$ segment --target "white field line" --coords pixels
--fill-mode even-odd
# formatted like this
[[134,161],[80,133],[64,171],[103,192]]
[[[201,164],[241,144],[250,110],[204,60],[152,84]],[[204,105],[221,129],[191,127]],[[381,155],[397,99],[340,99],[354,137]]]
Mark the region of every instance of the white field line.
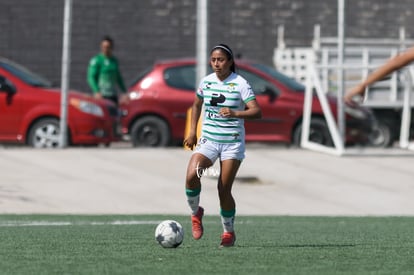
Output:
[[93,226],[108,225],[157,225],[162,221],[148,220],[139,220],[123,221],[117,220],[119,221],[101,222],[91,222],[85,221],[75,222],[43,221],[0,221],[0,227],[20,227],[41,226],[76,226],[89,225]]
[[[73,222],[61,221],[0,221],[0,227],[25,227],[46,226],[92,226],[115,225],[158,225],[163,220],[131,220],[127,221],[117,220],[115,221],[100,222],[84,221]],[[203,223],[215,224],[219,224],[221,222],[220,221],[204,221]],[[235,223],[237,224],[250,223],[250,221],[236,221]]]

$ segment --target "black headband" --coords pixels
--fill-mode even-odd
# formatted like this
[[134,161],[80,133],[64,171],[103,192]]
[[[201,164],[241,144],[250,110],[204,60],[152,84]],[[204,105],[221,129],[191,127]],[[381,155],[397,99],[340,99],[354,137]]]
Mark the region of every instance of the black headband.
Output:
[[230,49],[227,47],[222,45],[218,45],[214,47],[213,47],[212,51],[210,52],[212,52],[217,49],[219,48],[224,50],[229,53],[232,58],[233,58],[233,54],[231,50],[232,49]]

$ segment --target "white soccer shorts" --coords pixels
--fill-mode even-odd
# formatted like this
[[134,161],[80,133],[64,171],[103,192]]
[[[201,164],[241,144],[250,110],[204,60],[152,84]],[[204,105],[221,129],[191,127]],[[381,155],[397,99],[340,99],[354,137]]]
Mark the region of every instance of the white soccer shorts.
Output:
[[210,159],[213,165],[218,158],[222,161],[224,160],[235,159],[242,161],[245,156],[245,146],[244,142],[230,143],[219,143],[211,141],[203,137],[201,137],[198,142],[194,151],[194,153],[199,153]]

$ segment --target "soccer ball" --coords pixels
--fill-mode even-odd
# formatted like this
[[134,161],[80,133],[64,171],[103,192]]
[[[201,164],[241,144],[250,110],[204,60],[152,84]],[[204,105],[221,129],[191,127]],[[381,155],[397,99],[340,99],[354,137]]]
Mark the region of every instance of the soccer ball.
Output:
[[179,246],[183,241],[184,236],[184,232],[183,228],[179,222],[172,220],[165,220],[158,224],[158,225],[155,230],[155,238],[156,240],[162,247],[167,248],[175,248]]

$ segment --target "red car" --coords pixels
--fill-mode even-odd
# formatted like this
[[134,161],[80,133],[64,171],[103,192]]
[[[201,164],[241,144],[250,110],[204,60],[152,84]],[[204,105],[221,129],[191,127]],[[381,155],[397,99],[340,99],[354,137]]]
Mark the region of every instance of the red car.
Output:
[[[122,119],[123,132],[129,135],[134,146],[165,146],[171,144],[179,144],[183,142],[186,120],[186,112],[193,102],[195,95],[195,77],[196,63],[194,59],[178,59],[158,62],[138,76],[129,89],[129,104],[122,106],[125,115]],[[236,69],[238,73],[247,79],[256,95],[257,100],[262,110],[262,118],[258,120],[245,120],[246,136],[246,141],[282,142],[287,143],[300,144],[301,127],[305,87],[270,67],[252,62],[241,60],[236,60]],[[360,143],[367,142],[372,131],[375,119],[368,109],[357,107],[346,107],[347,117],[347,143]],[[310,137],[312,141],[327,145],[332,145],[332,140],[318,100],[315,96],[313,104]],[[332,110],[335,115],[337,111],[336,98],[330,97],[329,102]]]
[[[60,104],[60,90],[52,88],[50,82],[31,72],[25,68],[6,59],[0,57],[0,143],[14,143],[27,144],[34,147],[59,147],[59,130]],[[113,141],[119,140],[119,136],[116,132],[120,123],[118,109],[112,102],[95,99],[89,95],[80,92],[70,91],[68,97],[68,143],[74,145],[86,145],[109,144]]]

